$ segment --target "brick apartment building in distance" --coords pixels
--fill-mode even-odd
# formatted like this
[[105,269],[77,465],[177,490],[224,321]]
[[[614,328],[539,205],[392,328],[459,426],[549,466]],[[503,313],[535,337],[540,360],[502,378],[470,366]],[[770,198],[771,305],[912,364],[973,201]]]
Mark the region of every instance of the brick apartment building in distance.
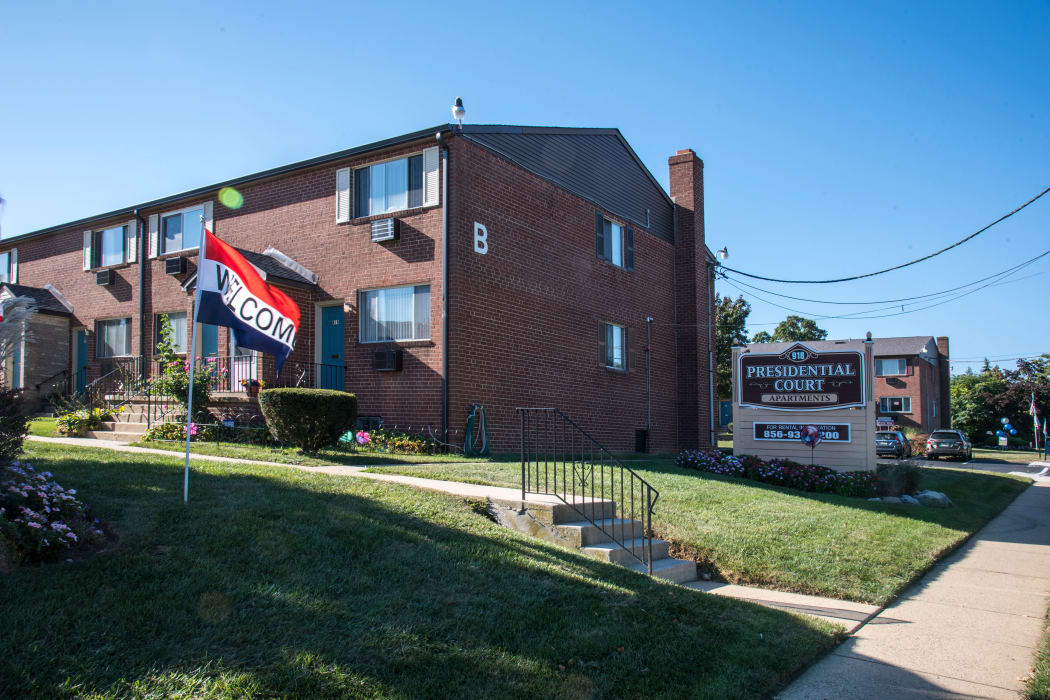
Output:
[[[928,433],[939,428],[950,428],[950,394],[949,341],[948,337],[910,336],[910,337],[873,338],[874,372],[874,398],[877,403],[877,419],[881,422],[915,429],[920,433]],[[795,343],[788,342],[750,344],[749,351],[765,353],[783,351]],[[839,341],[802,341],[816,351],[833,351]],[[729,400],[721,400],[720,412],[724,416],[729,408]],[[730,418],[720,422],[725,425]]]
[[[33,295],[50,314],[49,343],[27,342],[9,375],[12,383],[42,394],[64,384],[75,391],[121,367],[148,374],[154,365],[159,314],[168,314],[184,351],[188,345],[201,221],[220,238],[239,248],[268,281],[286,291],[301,308],[302,326],[279,382],[352,391],[359,399],[359,415],[461,441],[471,405],[485,405],[494,449],[517,449],[517,407],[557,406],[612,450],[633,450],[642,430],[652,451],[711,445],[713,433],[711,345],[712,257],[705,243],[702,162],[691,149],[669,158],[670,194],[666,193],[616,129],[443,125],[431,128],[0,241],[0,274],[10,295]],[[200,327],[195,354],[214,358],[218,396],[242,396],[250,379],[275,380],[271,359],[235,348],[225,328]]]

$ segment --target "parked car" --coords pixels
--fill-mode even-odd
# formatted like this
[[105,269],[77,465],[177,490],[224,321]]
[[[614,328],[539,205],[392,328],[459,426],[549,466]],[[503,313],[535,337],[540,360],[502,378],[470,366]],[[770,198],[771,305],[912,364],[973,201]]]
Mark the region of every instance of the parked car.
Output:
[[912,451],[910,442],[901,431],[877,431],[875,435],[876,449],[877,456],[883,456],[888,455],[899,459],[912,456]]
[[972,459],[972,444],[960,430],[936,430],[929,437],[926,444],[926,458],[935,459],[941,456],[949,457],[967,461]]

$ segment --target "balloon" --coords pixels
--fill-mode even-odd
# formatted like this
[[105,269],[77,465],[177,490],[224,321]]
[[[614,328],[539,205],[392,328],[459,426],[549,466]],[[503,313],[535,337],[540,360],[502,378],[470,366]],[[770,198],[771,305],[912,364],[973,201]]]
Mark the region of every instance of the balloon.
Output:
[[1009,431],[1013,430],[1013,426],[1010,424],[1008,423],[1004,425],[1004,429],[1009,432]]
[[801,440],[805,446],[813,448],[821,443],[820,431],[816,426],[808,425],[801,430]]
[[998,437],[1002,437],[1005,436],[1006,433],[1002,430],[998,430],[997,429],[996,434]]
[[1005,425],[1009,423],[1009,419],[1005,417],[1004,417],[1002,418],[1001,419],[1001,423]]
[[1016,429],[1015,428],[1011,428],[1009,431],[1012,436],[1016,436],[1018,434]]

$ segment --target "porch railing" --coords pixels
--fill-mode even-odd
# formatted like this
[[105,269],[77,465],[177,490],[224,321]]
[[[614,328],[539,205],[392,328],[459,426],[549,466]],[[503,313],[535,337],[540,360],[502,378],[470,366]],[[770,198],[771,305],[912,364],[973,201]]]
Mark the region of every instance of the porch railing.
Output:
[[593,525],[652,572],[652,514],[660,493],[557,408],[517,408],[520,420],[521,484],[523,502],[528,493],[553,495],[569,506],[585,520]]

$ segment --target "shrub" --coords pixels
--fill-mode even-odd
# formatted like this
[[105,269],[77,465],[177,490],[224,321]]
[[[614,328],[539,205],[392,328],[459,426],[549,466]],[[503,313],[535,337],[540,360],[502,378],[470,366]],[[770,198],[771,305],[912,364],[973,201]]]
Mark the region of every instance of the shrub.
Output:
[[17,390],[0,390],[0,463],[6,463],[14,459],[22,450],[22,446],[29,427],[30,419],[25,410],[22,393]]
[[335,390],[300,388],[278,388],[262,390],[259,397],[260,408],[270,432],[276,440],[297,445],[303,452],[313,452],[337,442],[344,433],[351,428],[356,418],[357,404],[355,395]]
[[925,456],[929,434],[921,433],[923,434],[916,434],[910,437],[909,438],[912,450],[912,456],[919,457]]
[[37,473],[29,464],[15,462],[0,469],[0,534],[10,545],[19,560],[32,562],[52,558],[76,545],[95,544],[104,542],[104,535],[98,520],[93,517],[85,504],[77,499],[75,489],[64,489],[55,482],[50,472]]
[[877,468],[876,473],[878,477],[880,496],[899,496],[903,494],[915,494],[919,489],[923,473],[921,468],[913,462],[904,461],[898,463],[881,465]]
[[686,450],[678,455],[675,462],[679,466],[722,475],[746,478],[761,482],[810,492],[827,493],[855,497],[870,497],[876,495],[878,479],[874,472],[864,471],[838,472],[830,468],[813,465],[804,465],[788,460],[777,459],[768,461],[752,455],[737,457],[712,450]]
[[[163,392],[179,401],[183,407],[187,407],[190,382],[189,361],[176,352],[173,327],[166,314],[162,314],[159,319],[157,351],[160,356],[158,362],[160,373],[158,385]],[[203,358],[197,357],[194,366],[194,393],[193,400],[195,417],[202,417],[209,402],[211,389],[216,377],[217,368],[213,358]]]
[[70,410],[60,413],[56,420],[56,428],[60,434],[71,436],[83,436],[86,432],[97,429],[106,421],[112,420],[113,411],[106,407],[96,407],[94,408],[82,408]]
[[[432,437],[422,433],[412,434],[379,428],[371,431],[365,431],[368,437],[367,442],[362,445],[363,449],[402,454],[434,454],[440,450],[442,444]],[[351,434],[352,438],[343,437],[348,441],[354,439],[356,445],[356,434]]]

